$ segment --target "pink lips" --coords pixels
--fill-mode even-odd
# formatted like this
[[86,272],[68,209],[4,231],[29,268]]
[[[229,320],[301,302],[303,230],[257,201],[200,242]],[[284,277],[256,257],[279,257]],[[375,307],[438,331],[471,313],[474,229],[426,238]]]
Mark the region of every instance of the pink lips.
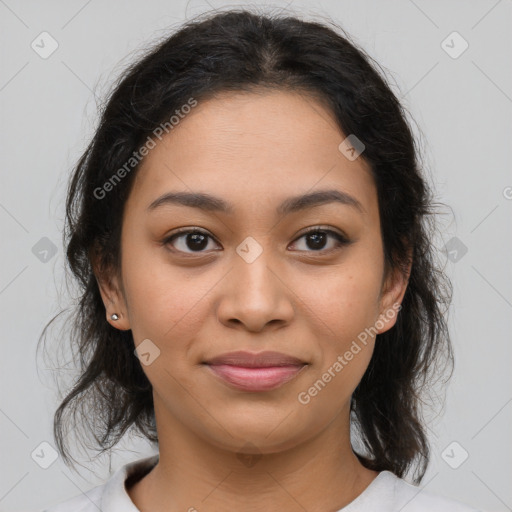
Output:
[[281,353],[268,351],[255,354],[249,352],[239,351],[224,354],[206,361],[207,367],[216,375],[232,386],[242,390],[255,392],[273,390],[294,378],[307,364],[295,357]]

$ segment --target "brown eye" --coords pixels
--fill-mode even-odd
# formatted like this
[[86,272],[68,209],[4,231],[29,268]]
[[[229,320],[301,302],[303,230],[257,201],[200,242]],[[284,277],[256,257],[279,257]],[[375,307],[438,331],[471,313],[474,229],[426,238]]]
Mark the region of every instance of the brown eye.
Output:
[[193,230],[183,230],[168,237],[163,241],[164,245],[171,245],[173,249],[179,252],[190,253],[198,253],[205,252],[209,245],[209,241],[214,239],[210,235],[205,232],[195,229]]
[[[350,242],[348,239],[339,233],[332,230],[326,229],[315,228],[310,230],[297,239],[298,240],[304,239],[305,243],[303,244],[303,248],[299,248],[298,250],[310,252],[328,252],[346,245]],[[329,239],[332,242],[329,244]],[[297,245],[297,242],[293,243]]]

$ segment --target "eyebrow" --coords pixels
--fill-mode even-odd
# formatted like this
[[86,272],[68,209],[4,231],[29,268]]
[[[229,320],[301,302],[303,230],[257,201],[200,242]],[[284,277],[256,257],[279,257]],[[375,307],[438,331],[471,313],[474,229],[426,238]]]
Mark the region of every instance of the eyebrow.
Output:
[[[366,213],[362,205],[357,199],[345,192],[333,189],[316,191],[303,195],[288,198],[281,203],[276,210],[278,215],[285,215],[318,206],[330,203],[338,203],[352,207],[358,210],[362,213]],[[207,211],[215,211],[229,214],[233,214],[234,210],[233,206],[224,200],[206,193],[194,192],[169,192],[156,199],[147,207],[147,211],[150,212],[162,206],[171,204],[197,208]]]

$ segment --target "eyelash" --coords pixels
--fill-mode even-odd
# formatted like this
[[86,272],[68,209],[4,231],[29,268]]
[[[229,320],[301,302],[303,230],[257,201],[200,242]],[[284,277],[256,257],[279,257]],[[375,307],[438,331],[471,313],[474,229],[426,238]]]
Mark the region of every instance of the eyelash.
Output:
[[[336,251],[352,243],[349,239],[340,233],[327,228],[324,228],[320,226],[316,226],[302,233],[299,237],[294,240],[294,242],[308,235],[318,233],[324,233],[336,239],[337,243],[337,247],[327,249],[299,251],[300,252],[324,254],[329,254],[334,251]],[[189,228],[184,228],[167,237],[162,241],[162,245],[167,246],[175,239],[188,234],[201,234],[213,240],[218,243],[209,233],[198,228],[191,229]],[[205,253],[206,251],[187,252],[174,249],[169,249],[169,251],[181,253],[187,255],[199,255]]]

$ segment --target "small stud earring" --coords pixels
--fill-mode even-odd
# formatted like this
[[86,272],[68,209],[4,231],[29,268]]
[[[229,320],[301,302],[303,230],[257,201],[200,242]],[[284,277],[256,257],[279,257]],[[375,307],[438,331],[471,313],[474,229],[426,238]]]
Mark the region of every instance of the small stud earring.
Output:
[[114,313],[114,314],[111,315],[111,319],[115,321],[119,319],[119,316],[118,315]]

